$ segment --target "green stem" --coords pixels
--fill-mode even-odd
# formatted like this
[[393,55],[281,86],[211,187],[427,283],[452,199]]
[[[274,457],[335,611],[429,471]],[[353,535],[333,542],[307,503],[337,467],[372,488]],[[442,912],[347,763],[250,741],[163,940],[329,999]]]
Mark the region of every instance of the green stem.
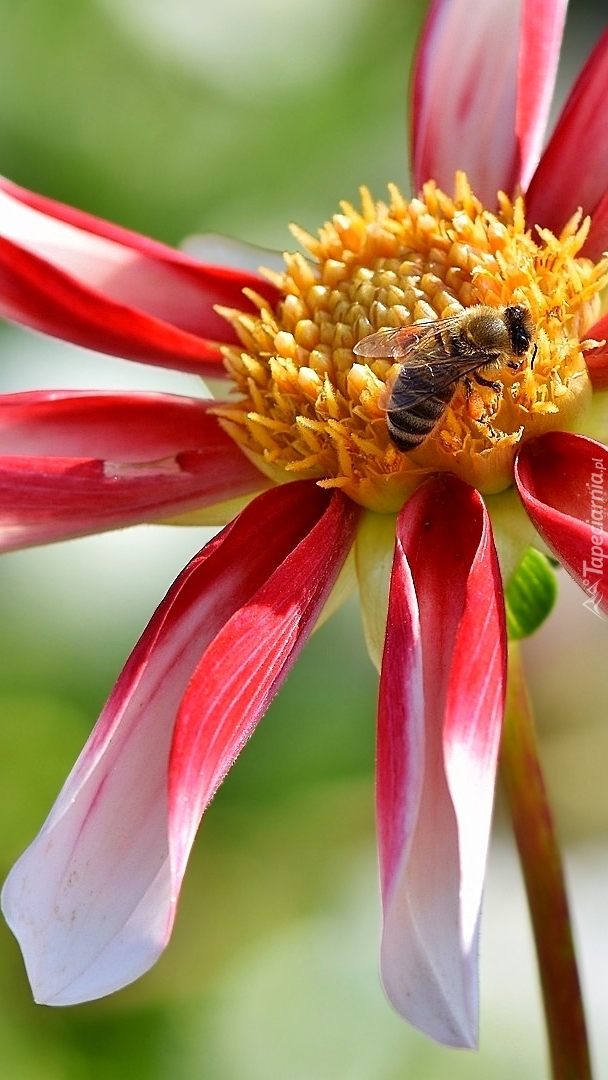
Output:
[[538,755],[536,738],[518,644],[512,641],[509,647],[509,676],[506,713],[501,752],[501,766],[517,845],[523,871],[535,941],[548,1035],[553,1080],[591,1080],[591,1067],[582,999],[574,948],[562,862]]

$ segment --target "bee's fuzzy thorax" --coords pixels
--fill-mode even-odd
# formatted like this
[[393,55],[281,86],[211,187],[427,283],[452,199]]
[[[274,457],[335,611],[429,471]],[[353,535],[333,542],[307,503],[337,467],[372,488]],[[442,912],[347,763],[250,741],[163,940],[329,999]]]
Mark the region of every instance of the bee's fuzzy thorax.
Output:
[[[595,264],[579,255],[589,227],[577,217],[568,223],[558,238],[546,230],[526,231],[523,200],[499,194],[497,212],[486,211],[471,191],[464,174],[457,174],[454,199],[444,193],[431,181],[408,203],[392,185],[390,203],[375,203],[363,188],[361,212],[346,203],[316,238],[295,227],[294,234],[309,255],[285,254],[285,271],[270,275],[284,297],[273,311],[257,296],[258,315],[222,310],[236,330],[243,346],[225,348],[225,368],[239,395],[230,407],[217,407],[222,425],[260,469],[278,483],[301,477],[315,477],[323,486],[340,488],[356,501],[375,510],[395,512],[430,472],[450,470],[487,493],[501,490],[511,484],[513,456],[522,439],[552,428],[572,427],[589,400],[590,388],[580,341],[599,311],[599,292],[608,279],[607,261]],[[520,340],[521,369],[499,368],[500,393],[481,385],[474,405],[461,385],[429,437],[413,453],[401,453],[389,436],[384,408],[387,379],[396,377],[392,357],[361,361],[352,353],[356,343],[379,330],[462,315],[476,305],[503,310],[519,306],[528,311],[535,343],[533,365]]]

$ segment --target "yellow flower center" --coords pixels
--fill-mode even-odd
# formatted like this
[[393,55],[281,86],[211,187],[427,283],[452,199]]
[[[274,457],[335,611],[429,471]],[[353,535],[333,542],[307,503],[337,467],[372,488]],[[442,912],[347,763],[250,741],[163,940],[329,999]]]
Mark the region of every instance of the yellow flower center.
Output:
[[[283,295],[275,310],[254,294],[259,315],[221,309],[237,331],[242,347],[225,348],[225,366],[240,395],[233,405],[218,407],[220,422],[253,462],[277,483],[304,477],[316,478],[323,487],[340,488],[355,501],[378,512],[395,512],[430,473],[449,470],[484,493],[496,493],[511,485],[515,451],[524,439],[551,429],[573,428],[589,403],[591,391],[580,339],[599,314],[599,292],[608,282],[608,260],[596,264],[580,255],[590,224],[576,215],[557,237],[545,229],[526,230],[523,199],[499,195],[498,214],[486,211],[472,192],[464,174],[457,174],[455,198],[450,198],[430,180],[410,203],[392,186],[390,204],[375,203],[363,188],[361,213],[345,202],[340,213],[321,229],[318,240],[295,227],[294,234],[310,255],[285,254],[286,271],[269,275]],[[461,315],[477,304],[501,309],[509,305],[525,305],[532,316],[533,346],[516,363],[485,374],[499,389],[456,378],[452,397],[431,432],[412,450],[404,453],[390,439],[385,415],[388,390],[405,361],[383,356],[369,359],[353,354],[355,344],[376,331]]]

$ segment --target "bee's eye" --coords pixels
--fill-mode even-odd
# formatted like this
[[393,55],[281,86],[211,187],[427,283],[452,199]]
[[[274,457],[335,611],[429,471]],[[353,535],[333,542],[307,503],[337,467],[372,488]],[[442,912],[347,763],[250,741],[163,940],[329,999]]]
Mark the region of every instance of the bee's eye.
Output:
[[530,344],[530,336],[526,329],[522,326],[518,326],[513,329],[512,337],[513,349],[517,356],[526,352]]

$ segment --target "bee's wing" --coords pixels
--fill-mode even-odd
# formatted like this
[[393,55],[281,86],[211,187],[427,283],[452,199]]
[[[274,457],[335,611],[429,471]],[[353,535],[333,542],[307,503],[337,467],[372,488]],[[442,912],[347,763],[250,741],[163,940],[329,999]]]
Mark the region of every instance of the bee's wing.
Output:
[[385,328],[362,339],[354,345],[353,351],[357,355],[372,359],[389,359],[400,360],[404,359],[439,325],[439,321],[430,320],[397,328]]
[[487,364],[493,359],[495,354],[484,352],[472,352],[465,356],[456,357],[439,352],[435,355],[427,350],[423,355],[412,355],[404,364],[392,388],[389,404],[391,410],[410,410],[423,401],[441,394],[465,375]]

